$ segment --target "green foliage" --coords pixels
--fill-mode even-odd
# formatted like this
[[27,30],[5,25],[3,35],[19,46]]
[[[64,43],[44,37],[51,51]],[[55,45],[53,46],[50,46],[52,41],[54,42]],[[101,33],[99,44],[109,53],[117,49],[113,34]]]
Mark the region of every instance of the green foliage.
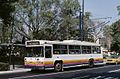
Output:
[[117,43],[113,43],[111,46],[111,51],[113,51],[120,52],[120,51],[119,47],[120,49],[119,45],[120,43],[116,42]]
[[11,64],[20,65],[24,65],[24,57],[20,56],[12,56],[11,59]]
[[14,3],[15,2],[19,0],[0,0],[0,3]]
[[7,4],[3,3],[5,4],[1,4],[0,7],[1,7],[0,12],[0,17],[4,20],[2,21],[6,24],[10,24],[11,17],[10,13],[12,13],[10,12],[14,10],[13,9],[11,5]]
[[0,56],[0,62],[8,63],[9,62],[9,58],[10,57],[6,56],[2,55],[4,56]]
[[85,12],[85,14],[84,18],[90,20],[91,15],[92,17],[91,12]]
[[116,22],[112,24],[111,29],[112,29],[112,33],[111,34],[113,38],[113,42],[120,42],[120,25],[119,27],[120,23],[120,20],[116,21]]
[[7,25],[8,23],[9,25],[12,19],[11,13],[14,12],[15,8],[12,4],[13,3],[18,0],[0,0],[0,16],[3,21],[3,23]]
[[[10,37],[10,30],[11,32],[10,28],[11,30],[11,23],[13,22],[13,18],[12,13],[14,12],[15,8],[12,4],[13,3],[17,1],[18,0],[0,0],[0,20],[2,21],[3,25],[2,25],[0,30],[1,32],[2,38],[1,36],[1,41],[2,43],[7,42],[8,42],[8,40]],[[9,27],[10,29],[8,29]]]
[[4,71],[9,70],[9,64],[7,63],[0,62],[0,71]]
[[111,50],[119,51],[120,53],[119,47],[120,49],[120,25],[119,27],[120,23],[120,20],[117,21],[111,25],[110,30],[111,28],[111,32],[110,33],[112,37],[112,45]]
[[16,31],[23,36],[29,39],[39,39],[54,40],[58,40],[71,39],[76,37],[76,34],[78,34],[78,31],[76,31],[79,24],[78,12],[80,8],[80,6],[78,0],[20,0],[18,4],[17,2],[15,5],[16,6],[15,17],[16,15],[15,19]]

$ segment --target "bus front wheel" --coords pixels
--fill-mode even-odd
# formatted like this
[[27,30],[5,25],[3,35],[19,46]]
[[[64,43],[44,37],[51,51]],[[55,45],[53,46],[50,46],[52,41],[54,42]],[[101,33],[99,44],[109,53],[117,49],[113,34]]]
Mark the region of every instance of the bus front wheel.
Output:
[[54,70],[58,72],[61,71],[63,71],[63,66],[61,62],[56,62],[54,66]]
[[89,67],[93,67],[94,65],[94,61],[95,60],[91,59],[89,61]]

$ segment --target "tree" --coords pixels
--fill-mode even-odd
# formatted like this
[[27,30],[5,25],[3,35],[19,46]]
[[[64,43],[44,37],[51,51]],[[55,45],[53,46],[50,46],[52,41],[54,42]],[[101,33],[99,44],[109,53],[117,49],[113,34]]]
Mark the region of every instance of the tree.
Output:
[[119,46],[118,43],[114,43],[112,44],[111,45],[111,51],[114,51],[118,53],[119,52],[120,52]]
[[117,6],[118,14],[119,16],[120,14],[120,6]]
[[79,9],[80,7],[78,0],[20,0],[19,2],[15,4],[16,8],[15,17],[15,25],[18,27],[15,27],[15,30],[21,35],[28,39],[44,39],[53,40],[58,39],[62,40],[67,39],[71,39],[76,37],[77,32],[76,30],[79,23],[79,19],[77,18]]
[[99,38],[103,31],[103,29],[105,25],[106,24],[109,22],[103,22],[98,20],[96,21],[97,20],[92,20],[91,17],[92,16],[90,12],[85,12],[84,19],[84,35],[85,41],[87,41],[96,42]]
[[112,39],[111,33],[112,35],[112,30],[110,25],[108,25],[104,27],[103,30],[103,35],[106,41],[105,43],[106,47],[106,48],[111,49],[112,41],[113,37]]
[[120,23],[120,20],[117,21],[111,25],[112,33],[113,34],[111,34],[113,38],[113,42],[120,42],[120,25],[119,27]]
[[10,32],[12,30],[7,28],[11,28],[11,24],[13,20],[12,12],[14,12],[15,8],[12,4],[13,3],[17,1],[18,0],[0,0],[0,20],[1,20],[3,24],[1,26],[1,41],[2,43],[7,42],[8,42],[10,36]]
[[[119,51],[120,45],[120,20],[119,20],[115,22],[110,26],[111,33],[110,31],[110,34],[112,39],[111,42],[112,42],[111,47],[111,51],[115,51],[120,53],[120,49]],[[117,6],[118,14],[119,16],[120,14],[120,6]]]
[[63,0],[63,2],[61,8],[61,16],[60,14],[62,21],[60,25],[59,24],[58,34],[60,35],[58,35],[61,40],[72,39],[78,38],[76,36],[77,33],[78,35],[78,31],[76,30],[78,25],[79,25],[78,21],[79,23],[79,19],[75,17],[77,17],[77,12],[79,12],[80,5],[79,5],[77,0],[70,0],[72,1],[68,0]]
[[92,15],[91,14],[90,12],[85,12],[84,19],[84,37],[85,41],[94,41],[93,35],[92,35],[94,28],[93,29],[94,23],[91,19],[90,19]]
[[[117,21],[111,25],[111,29],[112,31],[111,35],[113,39],[112,42],[113,47],[115,43],[115,47],[116,46],[119,46],[120,49],[120,24],[120,20],[119,20]],[[118,45],[116,45],[116,44],[117,44]]]

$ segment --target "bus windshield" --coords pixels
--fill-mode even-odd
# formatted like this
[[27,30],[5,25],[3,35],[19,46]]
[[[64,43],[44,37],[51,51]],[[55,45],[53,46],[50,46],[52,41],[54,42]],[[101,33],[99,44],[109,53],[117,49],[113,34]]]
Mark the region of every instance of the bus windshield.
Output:
[[26,48],[27,50],[27,57],[44,57],[43,47],[28,47]]

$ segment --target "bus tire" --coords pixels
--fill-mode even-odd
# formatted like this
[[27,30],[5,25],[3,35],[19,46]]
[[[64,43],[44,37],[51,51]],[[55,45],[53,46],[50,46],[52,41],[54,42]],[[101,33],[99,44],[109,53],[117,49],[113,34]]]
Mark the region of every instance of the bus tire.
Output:
[[54,65],[54,70],[57,72],[63,71],[63,66],[62,62],[56,62]]
[[89,61],[89,67],[94,67],[94,61],[95,60],[91,59]]

